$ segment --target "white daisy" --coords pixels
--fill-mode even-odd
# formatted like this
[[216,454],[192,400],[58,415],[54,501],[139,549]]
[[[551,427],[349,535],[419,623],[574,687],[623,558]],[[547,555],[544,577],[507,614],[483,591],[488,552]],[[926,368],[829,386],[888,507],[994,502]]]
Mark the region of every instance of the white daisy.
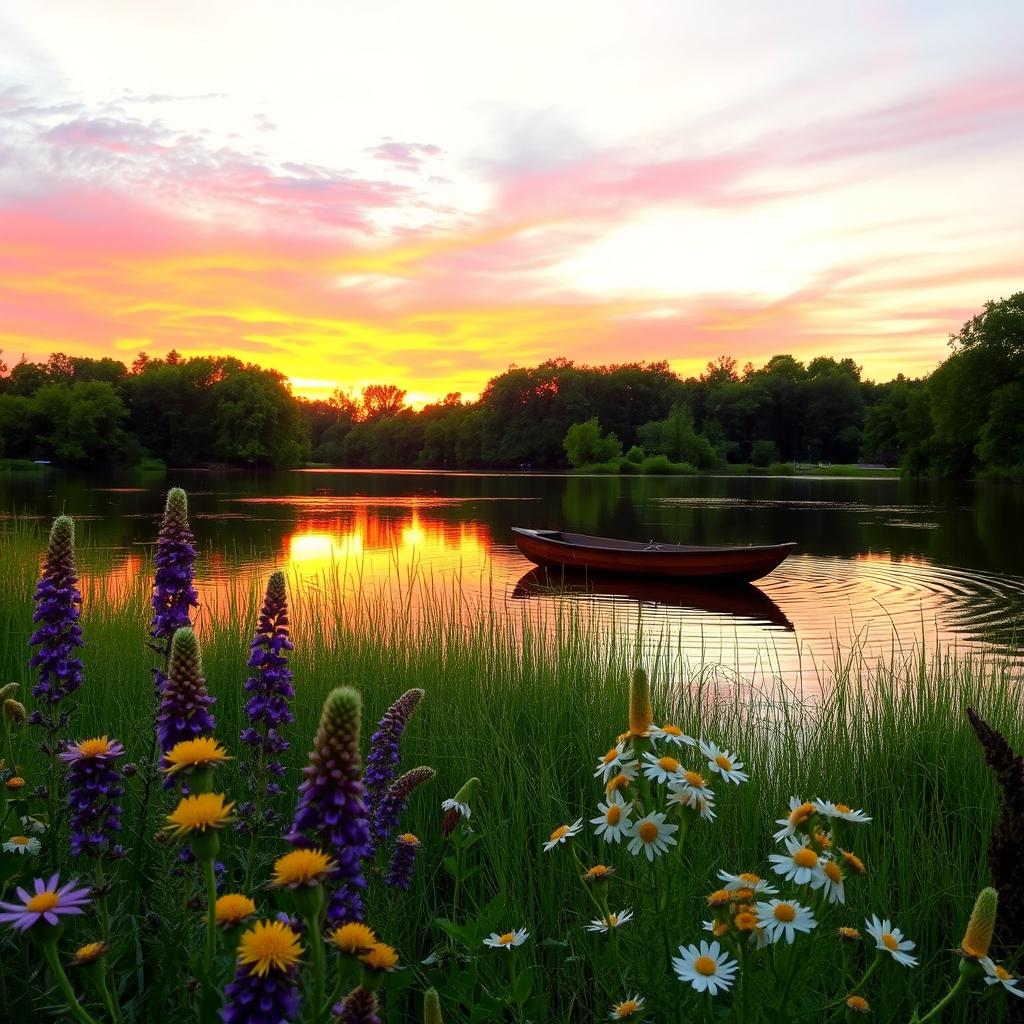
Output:
[[702,926],[703,930],[713,934],[716,938],[721,936],[728,932],[728,924],[721,921],[717,921],[713,920],[702,920]]
[[881,921],[874,914],[866,923],[866,930],[876,942],[876,948],[890,953],[895,961],[904,966],[912,967],[917,965],[917,960],[908,953],[915,948],[915,943],[905,938],[900,930],[893,927],[889,918]]
[[854,810],[842,803],[834,803],[816,798],[812,803],[816,811],[824,817],[839,819],[860,824],[870,823],[873,819],[865,814],[863,810]]
[[524,928],[515,931],[501,934],[493,933],[487,938],[483,939],[483,944],[493,948],[504,948],[510,950],[521,945],[528,939],[529,935],[528,931]]
[[602,836],[607,843],[616,843],[630,836],[631,822],[630,817],[633,805],[625,802],[618,791],[613,791],[608,797],[606,801],[597,805],[601,815],[589,821],[596,826],[595,832],[598,836]]
[[624,758],[624,743],[618,743],[599,759],[593,777],[601,776],[605,784],[612,775],[619,773],[621,766],[629,760],[628,756]]
[[666,814],[659,812],[652,812],[634,823],[630,833],[631,838],[627,850],[632,854],[638,854],[642,848],[650,862],[654,857],[666,851],[669,845],[676,845],[676,840],[672,834],[678,830],[678,825],[666,823]]
[[468,819],[471,815],[471,807],[467,804],[456,800],[451,797],[442,801],[442,811],[457,810],[461,817]]
[[38,839],[21,835],[10,836],[10,839],[3,843],[3,852],[22,855],[35,855],[39,853],[41,847]]
[[736,784],[748,781],[750,775],[742,770],[744,765],[735,754],[709,741],[701,741],[700,750],[707,759],[710,770],[717,773],[727,780]]
[[776,842],[780,842],[787,837],[795,835],[816,811],[813,802],[803,801],[800,797],[792,796],[789,801],[790,812],[785,818],[776,819],[776,823],[784,826],[781,830],[775,833],[773,837]]
[[557,846],[564,843],[569,839],[577,835],[583,829],[583,821],[581,817],[571,825],[564,824],[559,826],[551,833],[549,841],[544,843],[544,851],[549,852]]
[[634,995],[618,1003],[613,1005],[609,1013],[609,1019],[618,1021],[629,1020],[639,1014],[642,1010],[644,1002],[644,997],[638,995]]
[[646,777],[660,783],[673,783],[681,781],[683,769],[679,761],[669,756],[658,757],[653,753],[645,752],[643,770]]
[[681,777],[673,782],[670,787],[673,793],[679,791],[681,795],[675,802],[688,806],[694,807],[697,798],[713,801],[715,794],[708,786],[706,781],[700,773],[688,770],[684,770]]
[[987,975],[984,980],[986,985],[1001,984],[1009,992],[1016,996],[1024,998],[1024,990],[1017,987],[1020,980],[1003,967],[994,963],[990,958],[986,957],[978,960]]
[[772,863],[774,871],[788,881],[792,881],[800,885],[810,885],[814,888],[821,888],[823,875],[819,854],[810,847],[804,844],[799,837],[794,836],[785,838],[787,853],[770,855],[768,859]]
[[696,745],[696,740],[689,736],[683,733],[681,729],[676,725],[666,724],[660,727],[656,726],[652,726],[649,733],[652,738],[663,740],[668,743],[680,746],[685,744],[692,747]]
[[47,830],[46,824],[38,818],[29,815],[21,817],[20,821],[25,834],[31,835],[32,834],[39,835],[44,834]]
[[731,893],[740,890],[749,890],[758,895],[777,895],[778,889],[755,874],[749,873],[731,874],[721,869],[718,874],[719,879],[725,883],[724,888]]
[[706,821],[714,821],[716,817],[713,801],[698,796],[694,798],[693,809],[699,813],[700,818]]
[[770,942],[775,942],[784,937],[788,943],[792,944],[797,932],[810,932],[817,924],[813,911],[794,901],[786,901],[773,899],[767,902],[758,902],[756,906],[758,925],[765,933]]
[[681,982],[688,983],[699,993],[707,992],[712,996],[716,995],[719,989],[727,990],[732,986],[738,963],[727,956],[717,941],[708,942],[703,939],[699,945],[679,946],[680,957],[672,959],[673,969]]
[[620,927],[632,919],[633,915],[632,910],[626,909],[616,913],[609,913],[607,917],[593,920],[589,924],[585,926],[587,931],[606,933],[612,929]]
[[812,882],[812,888],[819,888],[824,886],[829,903],[845,904],[844,876],[838,863],[832,859],[823,859],[821,863],[822,873],[817,883]]

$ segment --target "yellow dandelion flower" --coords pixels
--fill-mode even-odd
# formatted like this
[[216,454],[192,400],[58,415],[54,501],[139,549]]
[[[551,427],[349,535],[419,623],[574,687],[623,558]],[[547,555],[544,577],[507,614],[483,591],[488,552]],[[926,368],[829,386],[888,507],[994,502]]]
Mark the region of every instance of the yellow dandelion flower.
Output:
[[8,790],[15,791],[19,790],[25,786],[25,778],[18,776],[12,776],[6,780],[6,787]]
[[254,901],[245,895],[237,893],[229,893],[219,897],[215,904],[215,923],[219,926],[225,928],[233,927],[255,913],[256,909]]
[[373,971],[391,972],[396,968],[399,958],[394,948],[384,943],[376,942],[359,957],[361,963]]
[[846,1006],[855,1013],[866,1014],[871,1011],[870,1005],[864,997],[857,995],[852,995],[846,999]]
[[734,918],[734,925],[738,931],[745,932],[753,932],[758,926],[758,920],[756,914],[748,910],[736,914]]
[[352,954],[362,954],[378,943],[377,936],[371,928],[364,924],[356,922],[352,922],[338,927],[330,934],[330,941],[342,952]]
[[842,941],[853,942],[860,942],[862,937],[861,932],[855,928],[846,926],[842,926],[837,929],[837,935]]
[[75,953],[72,962],[73,966],[88,966],[96,962],[108,953],[110,948],[109,943],[102,941],[93,941],[78,948]]
[[210,793],[202,793],[182,798],[175,810],[167,818],[168,824],[164,827],[177,839],[195,832],[203,833],[208,829],[219,829],[235,820],[230,813],[235,803],[226,801],[224,794]]
[[728,890],[720,889],[708,895],[706,901],[708,906],[715,907],[724,906],[730,902],[731,894]]
[[180,741],[164,754],[164,766],[162,770],[169,775],[173,775],[180,771],[208,765],[214,765],[232,759],[214,737],[199,737],[194,739]]
[[855,854],[846,850],[840,850],[840,854],[844,864],[853,873],[859,875],[866,875],[866,868],[864,862]]
[[274,866],[274,875],[272,884],[277,887],[294,887],[302,885],[316,885],[328,876],[337,866],[328,854],[316,849],[299,848],[286,854],[276,860]]
[[297,963],[303,951],[298,934],[283,922],[262,920],[256,923],[242,935],[238,950],[238,963],[244,966],[249,966],[251,972],[263,977],[272,970],[284,972]]

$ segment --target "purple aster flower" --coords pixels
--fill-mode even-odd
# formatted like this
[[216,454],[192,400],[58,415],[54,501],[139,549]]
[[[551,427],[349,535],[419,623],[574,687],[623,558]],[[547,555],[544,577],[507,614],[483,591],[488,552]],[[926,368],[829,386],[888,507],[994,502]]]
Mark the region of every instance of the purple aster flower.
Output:
[[87,887],[76,888],[77,879],[59,886],[59,872],[53,874],[47,882],[38,877],[33,884],[34,890],[31,894],[19,886],[15,890],[22,903],[0,902],[0,923],[10,924],[16,931],[27,931],[41,921],[54,927],[60,923],[60,917],[81,914],[91,895],[91,890]]
[[387,886],[407,891],[409,888],[413,869],[417,852],[420,845],[419,839],[411,833],[406,833],[398,837],[384,881]]
[[59,712],[57,707],[62,700],[81,686],[83,673],[82,661],[74,652],[83,646],[80,619],[81,594],[77,587],[75,560],[74,525],[71,517],[59,516],[52,525],[41,577],[37,585],[34,597],[36,608],[33,617],[36,628],[29,640],[29,645],[37,648],[30,661],[31,667],[38,670],[38,682],[33,689],[33,694],[44,707],[34,712],[30,720],[33,724],[44,725],[51,736],[67,723],[67,715]]
[[380,721],[370,741],[370,749],[366,760],[365,781],[369,795],[371,815],[375,812],[393,778],[400,759],[400,739],[409,720],[424,695],[424,690],[413,687],[400,696],[388,709]]
[[331,853],[338,866],[332,877],[339,883],[328,907],[328,919],[332,924],[363,920],[364,914],[360,893],[366,885],[361,862],[372,853],[365,788],[361,779],[359,750],[361,702],[360,694],[352,688],[339,687],[327,696],[314,744],[299,792],[299,798],[292,826],[286,838],[294,846],[317,846]]
[[371,819],[371,840],[375,847],[381,846],[397,828],[408,799],[414,789],[434,778],[436,774],[433,768],[426,766],[420,766],[405,773],[391,784],[383,798],[379,803]]
[[363,987],[359,986],[350,992],[343,1001],[336,1004],[332,1009],[337,1024],[380,1024],[380,1018],[377,1012],[378,1004],[374,993]]
[[68,807],[71,813],[71,835],[70,842],[72,856],[86,855],[96,857],[105,855],[118,860],[124,850],[113,842],[114,835],[121,831],[121,816],[123,809],[118,802],[123,793],[122,775],[114,762],[125,754],[121,743],[104,736],[85,740],[68,746],[58,757],[68,764]]
[[160,696],[160,706],[157,719],[157,731],[161,751],[166,754],[177,742],[215,734],[215,718],[208,709],[214,702],[206,688],[198,642],[190,627],[176,630],[172,640],[168,676]]
[[175,632],[179,629],[191,626],[191,610],[198,607],[198,595],[192,583],[196,553],[193,536],[188,521],[188,505],[186,493],[180,488],[172,488],[168,493],[157,541],[155,560],[155,573],[151,603],[154,613],[150,628],[150,636],[156,641],[163,641],[159,646],[164,653],[168,651]]
[[278,756],[290,747],[280,733],[281,727],[295,721],[287,700],[294,695],[287,655],[294,648],[289,636],[289,622],[285,574],[279,571],[270,576],[251,650],[249,666],[253,671],[243,686],[251,696],[244,707],[250,724],[240,734],[241,741],[252,748],[252,758],[240,764],[253,797],[239,809],[239,829],[250,833],[271,822],[275,813],[271,808],[263,809],[263,797],[279,795],[281,787],[275,780],[283,776],[285,770]]
[[234,979],[226,988],[227,1003],[221,1014],[223,1024],[288,1024],[296,1018],[299,1009],[298,972],[296,968],[286,972],[268,972],[264,976],[239,965]]

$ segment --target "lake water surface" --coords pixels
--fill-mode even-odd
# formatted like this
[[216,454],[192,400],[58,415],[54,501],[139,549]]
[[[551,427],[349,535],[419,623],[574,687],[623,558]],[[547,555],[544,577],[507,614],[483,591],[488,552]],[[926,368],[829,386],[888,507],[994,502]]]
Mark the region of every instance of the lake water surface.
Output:
[[[207,614],[216,616],[219,600],[235,581],[262,578],[274,567],[287,568],[299,586],[293,600],[300,615],[304,589],[323,591],[326,578],[335,580],[334,598],[343,601],[386,593],[419,594],[415,602],[395,602],[396,614],[414,614],[426,593],[457,594],[468,609],[487,601],[499,615],[549,614],[568,604],[649,638],[668,637],[684,644],[691,657],[746,673],[762,672],[794,678],[858,645],[872,656],[919,642],[965,649],[993,646],[1016,658],[1024,616],[1024,547],[1019,542],[1024,506],[1024,489],[994,484],[795,477],[608,477],[331,471],[302,471],[258,474],[190,471],[85,479],[51,470],[36,474],[0,474],[0,514],[49,518],[64,511],[74,516],[87,538],[82,573],[103,572],[111,585],[145,572],[166,488],[180,484],[190,493],[192,525],[202,552],[197,574]],[[667,583],[598,579],[553,588],[516,550],[508,528],[515,525],[554,528],[632,539],[713,545],[797,542],[796,552],[778,569],[752,586],[720,590]]]

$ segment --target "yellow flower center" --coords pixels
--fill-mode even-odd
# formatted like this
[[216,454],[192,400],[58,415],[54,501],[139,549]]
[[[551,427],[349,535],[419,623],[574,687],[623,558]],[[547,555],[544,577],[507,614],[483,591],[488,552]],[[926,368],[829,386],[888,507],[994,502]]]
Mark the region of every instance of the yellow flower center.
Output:
[[718,754],[715,759],[717,765],[722,769],[726,771],[733,771],[733,762],[723,754]]
[[732,895],[733,900],[741,902],[749,901],[755,895],[754,890],[747,888],[743,888],[734,891]]
[[12,837],[7,841],[11,844],[19,846],[27,846],[29,842],[29,838],[25,836],[17,835]]
[[658,759],[658,764],[664,771],[672,773],[678,772],[681,767],[680,763],[676,759],[666,756]]
[[378,942],[377,937],[371,928],[364,924],[357,922],[353,922],[338,927],[332,932],[330,937],[335,946],[344,952],[352,954],[365,952]]
[[756,886],[762,879],[754,873],[739,873],[738,878],[752,886]]
[[255,904],[250,898],[242,894],[234,893],[229,893],[218,898],[215,905],[215,920],[218,925],[224,925],[236,923],[246,917],[255,913]]
[[625,1019],[637,1012],[639,1005],[635,1000],[629,999],[616,1005],[615,1009],[616,1019]]
[[82,757],[93,757],[109,753],[110,749],[110,742],[107,736],[88,739],[83,741],[78,744],[78,751]]
[[36,913],[44,913],[53,909],[59,905],[59,897],[57,893],[53,891],[46,891],[33,895],[28,901],[26,906],[29,911]]
[[167,829],[177,837],[182,836],[194,831],[204,831],[208,828],[219,828],[233,820],[230,814],[234,802],[227,802],[223,794],[209,793],[200,793],[182,799],[175,810],[167,818]]
[[658,837],[658,827],[654,822],[646,821],[639,824],[637,828],[637,836],[645,843],[650,844]]
[[838,812],[843,814],[850,813],[851,809],[850,807],[846,805],[841,803],[836,803],[835,807]]
[[107,950],[107,944],[102,941],[95,941],[86,944],[77,949],[74,956],[75,963],[78,965],[86,965],[91,963],[100,958]]
[[181,741],[173,746],[164,756],[165,763],[163,771],[170,775],[187,768],[219,763],[231,759],[224,748],[212,737],[199,737],[194,739]]
[[814,839],[821,845],[823,849],[829,849],[832,845],[831,837],[817,828],[814,833]]
[[1010,981],[1014,976],[1001,965],[996,965],[994,969],[996,977],[1002,982]]
[[845,850],[841,850],[841,854],[848,867],[855,873],[859,875],[863,875],[867,872],[864,863],[857,855]]
[[685,772],[684,777],[686,781],[692,788],[703,789],[705,785],[705,781],[702,775],[696,772],[689,770]]
[[776,920],[785,923],[790,923],[796,919],[796,910],[791,904],[779,903],[773,909],[773,915]]
[[841,870],[832,860],[825,864],[823,869],[825,874],[833,883],[838,885],[842,882],[843,878]]
[[728,932],[728,925],[724,922],[716,922],[713,929],[713,934],[716,938],[720,938]]
[[569,831],[569,825],[561,825],[552,832],[549,839],[553,842],[558,841],[565,837]]
[[611,927],[616,927],[618,924],[618,915],[614,914],[610,914],[606,919],[606,924]]
[[789,819],[790,824],[795,827],[806,822],[815,811],[814,805],[809,802],[805,802],[790,812]]
[[721,906],[729,902],[732,896],[727,890],[721,889],[714,892],[707,897],[707,904],[712,907],[717,906]]
[[629,780],[625,774],[619,774],[610,779],[606,787],[606,792],[610,793],[627,787],[629,784]]
[[605,816],[607,824],[615,826],[620,821],[622,813],[621,806],[614,804],[609,806]]
[[297,934],[281,921],[260,921],[242,935],[238,951],[238,962],[243,965],[251,965],[251,971],[261,976],[266,975],[270,970],[285,971],[297,962],[303,951]]
[[881,938],[884,945],[889,951],[893,952],[898,950],[898,942],[892,934],[888,933],[884,933]]
[[818,861],[818,855],[812,850],[806,847],[797,851],[793,856],[793,861],[798,867],[805,868],[810,868],[815,866]]
[[757,926],[757,919],[755,915],[748,912],[743,912],[735,916],[734,923],[738,931],[753,931]]
[[708,956],[699,956],[694,961],[694,969],[700,974],[704,976],[712,976],[716,974],[717,966],[716,960]]
[[665,734],[678,737],[682,735],[682,731],[679,727],[668,724],[662,725],[662,730]]
[[587,875],[591,878],[598,879],[606,877],[611,873],[611,869],[604,865],[599,864],[587,869]]
[[606,766],[616,760],[619,755],[619,752],[617,748],[612,748],[603,756],[602,761]]
[[403,833],[398,838],[398,842],[408,845],[417,846],[421,843],[416,835],[411,833]]
[[499,937],[500,944],[505,945],[510,945],[515,939],[515,933],[509,932],[510,933],[505,933]]
[[850,941],[859,941],[861,938],[861,933],[855,928],[845,926],[841,926],[838,930],[838,934],[840,938]]
[[7,780],[6,785],[8,789],[19,789],[25,785],[25,779],[19,776],[12,776]]

